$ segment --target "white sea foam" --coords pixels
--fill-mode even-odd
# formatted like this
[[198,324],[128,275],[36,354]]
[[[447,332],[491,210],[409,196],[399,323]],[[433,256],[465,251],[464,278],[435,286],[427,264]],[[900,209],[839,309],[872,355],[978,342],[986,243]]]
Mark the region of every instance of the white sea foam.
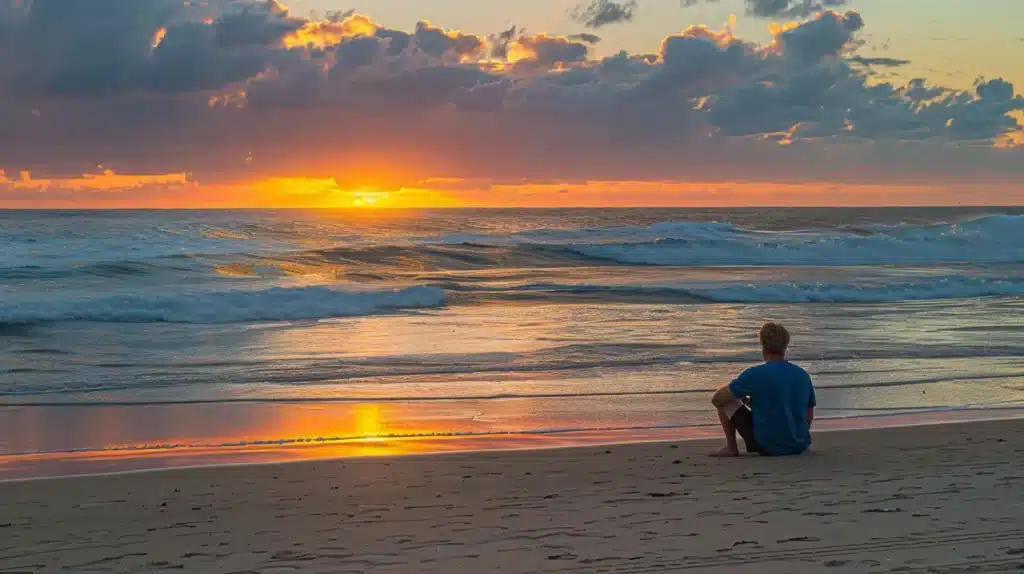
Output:
[[142,295],[124,295],[100,297],[70,297],[9,300],[0,302],[0,324],[26,324],[63,321],[82,321],[136,323],[158,322],[181,323],[224,323],[313,319],[365,315],[404,309],[442,306],[445,299],[444,291],[434,287],[420,286],[403,289],[370,291],[345,290],[320,286],[305,287]]
[[826,302],[846,303],[889,302],[1007,296],[1024,296],[1024,279],[999,279],[963,276],[945,276],[914,281],[896,282],[803,283],[796,282],[776,283],[733,283],[709,281],[698,281],[644,285],[614,284],[529,284],[500,288],[465,288],[481,292],[496,291],[528,292],[620,296],[644,296],[677,297],[683,300],[737,303],[793,303]]

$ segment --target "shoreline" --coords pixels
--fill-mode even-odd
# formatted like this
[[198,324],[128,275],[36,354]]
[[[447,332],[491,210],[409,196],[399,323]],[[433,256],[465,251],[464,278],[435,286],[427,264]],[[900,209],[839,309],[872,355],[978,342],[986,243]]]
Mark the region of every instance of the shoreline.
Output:
[[[604,446],[636,445],[717,440],[722,434],[717,424],[642,428],[472,434],[457,433],[413,436],[348,438],[335,440],[317,439],[212,445],[174,445],[166,447],[129,446],[118,448],[0,455],[0,484],[163,472],[194,469],[269,466],[320,462],[390,460],[403,458],[495,453],[583,449]],[[815,420],[814,434],[966,424],[985,422],[1014,421],[1024,419],[1024,406],[1009,406],[994,408],[973,408],[828,418]]]
[[0,570],[47,572],[82,571],[182,571],[199,572],[288,571],[385,571],[390,573],[477,572],[552,573],[591,572],[628,573],[680,571],[805,574],[816,573],[1014,571],[1024,567],[1024,500],[1021,496],[1022,419],[820,433],[812,452],[802,457],[710,459],[705,442],[649,443],[567,449],[490,452],[233,467],[211,467],[75,478],[63,488],[38,480],[0,484],[0,507],[6,544],[0,550]]

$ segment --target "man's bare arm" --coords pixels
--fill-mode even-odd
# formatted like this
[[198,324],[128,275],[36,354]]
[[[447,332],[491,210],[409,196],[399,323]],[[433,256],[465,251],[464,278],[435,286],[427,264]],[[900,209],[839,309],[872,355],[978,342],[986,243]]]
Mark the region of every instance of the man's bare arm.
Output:
[[725,385],[716,391],[712,398],[712,405],[720,409],[736,401],[737,399],[732,393],[728,385]]
[[808,408],[807,413],[808,424],[810,427],[813,422],[815,414],[815,408],[811,407],[812,408]]

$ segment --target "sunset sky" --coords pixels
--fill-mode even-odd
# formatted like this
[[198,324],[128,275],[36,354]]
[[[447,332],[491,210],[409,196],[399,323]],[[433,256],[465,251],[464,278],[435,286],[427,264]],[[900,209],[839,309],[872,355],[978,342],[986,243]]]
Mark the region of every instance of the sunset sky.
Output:
[[1015,0],[553,0],[275,0],[0,0],[0,208],[215,207],[646,206],[1021,204],[1024,197],[1024,95],[1024,1]]

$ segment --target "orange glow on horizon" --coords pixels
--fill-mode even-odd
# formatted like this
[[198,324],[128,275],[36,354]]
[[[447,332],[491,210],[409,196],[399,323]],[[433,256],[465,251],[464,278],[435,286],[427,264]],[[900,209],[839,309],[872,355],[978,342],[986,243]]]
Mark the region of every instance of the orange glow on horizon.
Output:
[[[501,183],[482,179],[433,178],[408,185],[377,185],[361,183],[373,179],[361,176],[343,184],[336,178],[273,177],[246,184],[204,184],[185,174],[132,175],[107,171],[70,178],[35,179],[28,170],[15,179],[0,171],[0,208],[147,208],[158,209],[199,208],[408,209],[449,208],[694,207],[809,206],[1013,205],[1019,203],[1019,190],[1011,182],[989,185],[983,194],[966,186],[898,183],[888,184],[849,184],[826,182],[789,183],[748,181],[601,181]],[[1020,132],[1001,138],[999,146],[1008,148],[1024,145]]]
[[[462,207],[466,204],[456,196],[443,190],[401,186],[394,187],[376,186],[354,182],[350,185],[341,184],[336,178],[315,178],[285,177],[265,179],[250,185],[218,186],[212,193],[229,199],[230,206],[276,208],[358,208],[362,209]],[[244,197],[244,203],[235,203]]]
[[[718,182],[646,181],[603,181],[524,183],[493,183],[486,180],[464,180],[456,178],[431,179],[389,190],[365,186],[353,189],[342,189],[334,179],[270,179],[256,186],[266,192],[273,189],[265,198],[268,206],[279,207],[388,209],[393,208],[442,208],[459,207],[474,208],[545,207],[560,208],[583,207],[694,207],[813,206],[935,205],[938,197],[949,195],[949,205],[969,204],[971,194],[928,184],[869,184],[850,185],[825,182],[790,183],[734,181]],[[1006,198],[1012,198],[1016,190],[1006,189]],[[1008,199],[994,203],[1011,204],[1015,202]]]
[[434,191],[401,187],[393,190],[383,190],[368,186],[361,186],[354,189],[344,189],[334,178],[270,178],[250,187],[255,193],[252,199],[257,205],[267,207],[325,208],[409,208],[458,207],[460,203]]

